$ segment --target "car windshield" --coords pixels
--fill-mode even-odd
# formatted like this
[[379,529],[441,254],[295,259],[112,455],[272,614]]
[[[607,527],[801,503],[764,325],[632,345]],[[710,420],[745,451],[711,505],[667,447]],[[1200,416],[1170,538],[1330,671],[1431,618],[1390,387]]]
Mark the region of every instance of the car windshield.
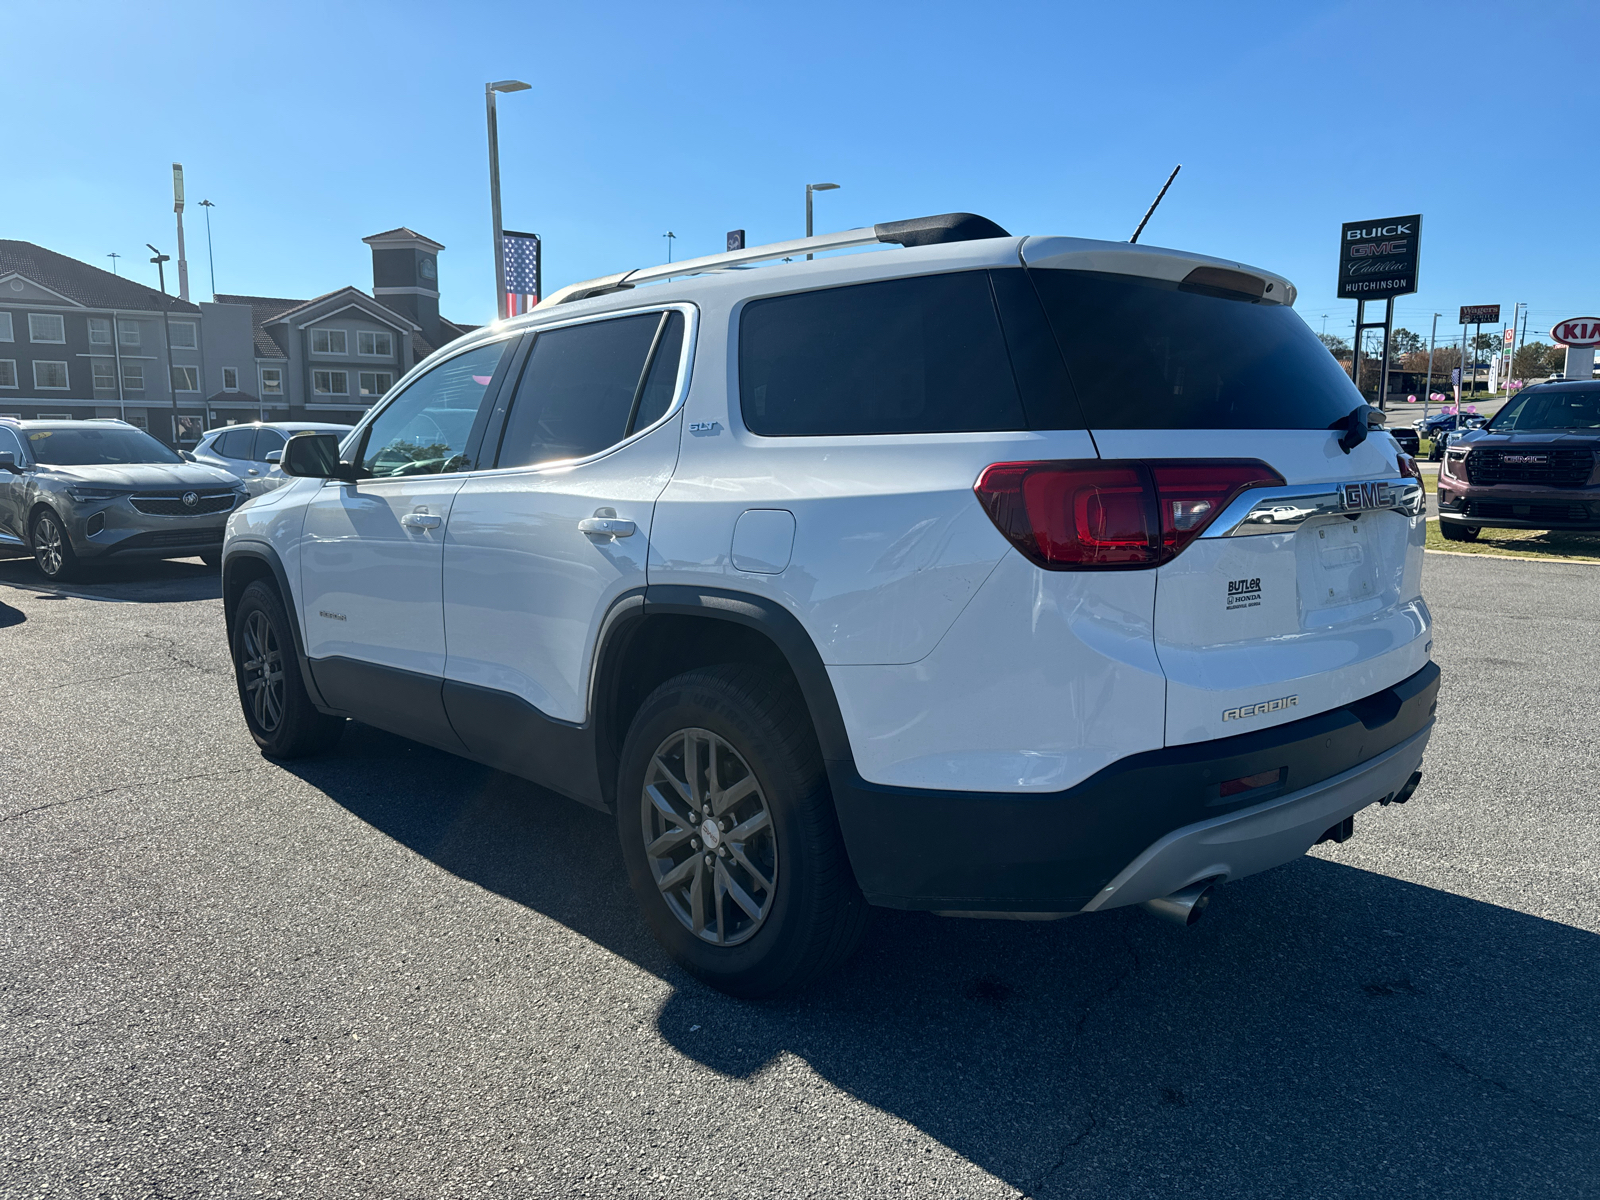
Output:
[[65,466],[151,464],[178,464],[184,461],[179,455],[143,431],[128,427],[84,427],[79,428],[35,429],[26,431],[29,449],[36,461],[42,464]]
[[1600,384],[1592,387],[1560,387],[1528,389],[1504,407],[1489,424],[1489,428],[1499,432],[1556,429],[1600,429]]

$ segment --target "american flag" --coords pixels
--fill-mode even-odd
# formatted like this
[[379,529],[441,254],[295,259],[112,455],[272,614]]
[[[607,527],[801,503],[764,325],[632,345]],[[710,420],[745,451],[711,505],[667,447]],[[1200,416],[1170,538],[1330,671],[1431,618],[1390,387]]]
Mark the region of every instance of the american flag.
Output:
[[513,316],[530,311],[539,301],[541,282],[541,244],[539,235],[502,230],[502,247],[504,260],[507,313]]

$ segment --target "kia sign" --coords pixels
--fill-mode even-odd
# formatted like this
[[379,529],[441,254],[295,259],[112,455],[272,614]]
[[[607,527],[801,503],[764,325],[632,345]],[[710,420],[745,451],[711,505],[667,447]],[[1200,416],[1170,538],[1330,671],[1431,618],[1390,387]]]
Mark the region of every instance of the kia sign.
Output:
[[1343,224],[1341,234],[1338,297],[1342,299],[1381,299],[1417,292],[1421,215],[1408,216]]
[[1572,348],[1590,348],[1600,346],[1600,317],[1578,317],[1559,322],[1551,329],[1551,336],[1556,343]]
[[1500,308],[1499,304],[1489,305],[1461,306],[1459,323],[1464,326],[1470,324],[1478,325],[1497,323],[1500,318]]

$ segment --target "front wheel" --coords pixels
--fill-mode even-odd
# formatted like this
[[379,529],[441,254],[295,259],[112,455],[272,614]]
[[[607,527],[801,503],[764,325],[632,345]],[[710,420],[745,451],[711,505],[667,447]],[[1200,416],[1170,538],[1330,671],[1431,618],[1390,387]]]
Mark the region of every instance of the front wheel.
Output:
[[1453,522],[1440,521],[1440,532],[1445,540],[1464,542],[1476,541],[1480,532],[1480,527],[1464,525]]
[[31,531],[31,543],[36,563],[41,573],[51,582],[64,582],[75,578],[79,572],[79,564],[62,521],[54,511],[45,509],[34,518]]
[[245,589],[235,613],[232,646],[238,692],[249,732],[264,754],[273,758],[290,759],[311,755],[331,748],[341,735],[345,721],[316,710],[303,684],[288,617],[276,590],[263,581],[255,581]]
[[621,755],[617,805],[619,835],[631,882],[654,935],[685,969],[722,992],[752,998],[797,990],[837,967],[854,951],[865,928],[866,906],[850,868],[805,702],[789,681],[747,666],[721,666],[688,672],[662,684],[645,701],[631,724]]

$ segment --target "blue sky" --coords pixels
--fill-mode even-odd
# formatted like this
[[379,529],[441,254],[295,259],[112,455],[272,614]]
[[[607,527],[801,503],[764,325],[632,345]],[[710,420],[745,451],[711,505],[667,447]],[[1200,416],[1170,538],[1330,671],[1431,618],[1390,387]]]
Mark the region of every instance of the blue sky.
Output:
[[1345,332],[1355,304],[1332,299],[1339,222],[1423,212],[1422,291],[1398,302],[1399,322],[1424,333],[1435,310],[1448,337],[1460,303],[1532,303],[1531,332],[1600,308],[1593,4],[887,4],[845,4],[175,4],[8,4],[5,40],[16,48],[0,78],[9,132],[8,177],[0,190],[0,236],[30,240],[101,265],[115,249],[126,274],[155,283],[145,242],[173,251],[170,162],[186,164],[192,296],[210,295],[202,198],[212,199],[217,290],[301,297],[372,280],[363,236],[404,223],[440,241],[443,312],[471,323],[494,315],[482,83],[517,76],[535,88],[500,100],[505,224],[544,235],[547,287],[665,259],[664,231],[677,233],[676,258],[720,251],[725,231],[743,226],[753,244],[800,235],[806,181],[842,184],[817,200],[819,232],[954,209],[981,212],[1013,231],[1126,239],[1173,164],[1184,168],[1142,240],[1266,265],[1295,279],[1311,327]]

